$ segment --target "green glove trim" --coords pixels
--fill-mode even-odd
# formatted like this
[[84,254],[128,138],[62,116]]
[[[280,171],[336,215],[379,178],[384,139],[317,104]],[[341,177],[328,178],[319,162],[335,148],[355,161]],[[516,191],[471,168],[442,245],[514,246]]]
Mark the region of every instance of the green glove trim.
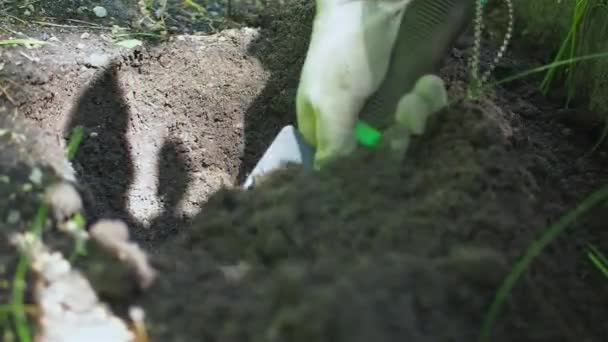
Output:
[[358,122],[355,128],[355,133],[357,141],[362,145],[369,148],[374,148],[378,146],[382,137],[382,133],[376,129],[366,123],[362,121],[358,121]]

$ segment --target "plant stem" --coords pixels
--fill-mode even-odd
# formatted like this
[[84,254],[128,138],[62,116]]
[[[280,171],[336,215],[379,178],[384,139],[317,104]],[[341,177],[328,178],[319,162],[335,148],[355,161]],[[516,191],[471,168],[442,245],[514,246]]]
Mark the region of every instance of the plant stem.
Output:
[[[17,269],[13,281],[11,296],[11,309],[15,323],[15,329],[20,342],[29,342],[32,340],[28,325],[24,304],[26,274],[28,270],[29,260],[26,255],[22,254],[18,262]],[[48,213],[48,206],[42,203],[37,212],[31,228],[32,233],[37,237],[41,236]]]

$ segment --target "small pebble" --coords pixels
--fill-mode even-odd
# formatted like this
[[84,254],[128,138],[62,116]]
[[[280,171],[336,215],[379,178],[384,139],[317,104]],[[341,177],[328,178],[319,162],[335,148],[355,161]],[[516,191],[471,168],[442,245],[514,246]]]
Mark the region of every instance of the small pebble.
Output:
[[55,212],[55,219],[62,221],[81,211],[83,205],[80,196],[75,188],[68,183],[59,183],[48,188],[45,197],[48,203],[52,205]]
[[21,215],[20,217],[20,212],[15,210],[11,210],[8,215],[7,219],[7,223],[11,224],[15,224],[18,222],[19,222]]
[[80,37],[82,39],[86,39],[90,37],[90,34],[88,32],[84,32]]
[[43,175],[40,169],[36,167],[34,167],[31,172],[29,179],[32,183],[40,185],[39,184],[41,183],[43,176]]
[[107,11],[104,7],[100,6],[97,6],[93,8],[93,11],[96,16],[102,18],[107,16]]
[[100,53],[94,53],[89,56],[88,60],[88,64],[89,64],[94,67],[101,67],[107,64],[108,63],[110,59],[108,55]]
[[103,40],[107,42],[111,42],[114,40],[111,37],[105,34],[100,34],[99,37]]
[[81,43],[80,43],[76,45],[76,48],[79,49],[84,49],[85,47],[85,45]]

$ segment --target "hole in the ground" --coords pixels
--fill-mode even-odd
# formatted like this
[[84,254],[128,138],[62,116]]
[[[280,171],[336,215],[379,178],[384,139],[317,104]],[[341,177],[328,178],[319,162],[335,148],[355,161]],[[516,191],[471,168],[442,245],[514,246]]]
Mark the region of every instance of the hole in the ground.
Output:
[[[21,111],[55,133],[67,136],[72,127],[80,126],[84,127],[85,135],[74,161],[79,180],[89,190],[94,209],[93,217],[112,217],[126,220],[140,240],[159,241],[171,235],[199,210],[200,206],[209,196],[223,185],[239,185],[244,146],[245,117],[252,103],[264,87],[267,75],[259,62],[245,52],[244,45],[212,37],[200,41],[182,41],[153,48],[143,53],[136,66],[116,53],[105,67],[98,69],[85,69],[76,65],[62,66],[58,63],[47,65],[50,80],[44,89],[54,94],[49,102],[32,101]],[[66,49],[62,54],[73,54]]]

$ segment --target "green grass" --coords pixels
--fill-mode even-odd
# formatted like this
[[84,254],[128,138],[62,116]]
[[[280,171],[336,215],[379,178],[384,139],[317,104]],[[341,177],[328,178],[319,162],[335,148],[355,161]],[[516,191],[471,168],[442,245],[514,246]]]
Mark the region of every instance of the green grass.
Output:
[[[74,248],[68,260],[71,262],[74,262],[78,256],[83,256],[87,254],[86,245],[84,240],[78,239],[75,242]],[[80,214],[76,214],[74,218],[72,219],[72,223],[79,229],[84,229],[86,225],[86,219]]]
[[[554,62],[558,62],[566,58],[571,59],[576,57],[577,49],[577,37],[581,26],[582,20],[586,13],[591,7],[589,6],[590,2],[586,0],[576,0],[571,25],[567,35],[554,59]],[[559,67],[553,67],[547,71],[547,73],[541,84],[541,89],[545,95],[549,92],[551,85],[554,80],[559,69]],[[568,93],[568,102],[570,101],[573,95],[574,84],[573,79],[575,65],[574,63],[568,66],[571,68],[567,69],[566,70],[568,82],[567,81]]]
[[[20,342],[28,342],[32,341],[30,329],[28,324],[24,301],[24,297],[26,288],[26,277],[29,266],[29,260],[26,256],[22,254],[19,259],[13,282],[11,294],[11,312],[13,317],[15,330]],[[40,237],[48,216],[48,206],[43,203],[39,208],[31,228],[32,233],[37,237]]]
[[[504,305],[506,300],[521,277],[529,268],[534,260],[541,254],[543,250],[579,218],[593,208],[599,205],[608,203],[608,184],[606,184],[583,201],[574,209],[544,231],[537,240],[530,245],[520,260],[518,260],[497,291],[483,322],[478,342],[490,342],[493,327]],[[528,70],[492,83],[486,84],[483,88],[488,88],[521,79],[531,75],[575,63],[598,60],[608,58],[608,52],[604,52],[564,59],[542,66]],[[587,256],[596,268],[608,279],[608,259],[593,246],[589,246]]]
[[[68,161],[72,161],[75,156],[84,136],[84,129],[80,126],[76,126],[78,127],[73,128],[69,140],[69,142],[66,153]],[[86,255],[86,247],[83,240],[76,240],[74,249],[69,259],[71,263],[80,255]],[[86,221],[84,217],[80,214],[76,214],[72,221],[79,229],[83,229],[86,225]]]
[[[565,60],[572,60],[580,56],[597,53],[608,52],[608,0],[572,0],[559,2],[555,0],[537,0],[533,1],[519,0],[517,4],[520,10],[518,14],[521,17],[529,37],[522,37],[535,44],[539,41],[549,42],[547,46],[538,48],[552,48],[559,44],[559,48],[553,57],[554,66],[548,69],[540,85],[541,91],[546,95],[552,90],[554,85],[560,83],[565,85],[566,95],[564,106],[569,107],[573,100],[577,99],[585,101],[588,108],[599,113],[604,113],[604,129],[589,153],[593,153],[608,137],[608,99],[606,95],[608,91],[608,60],[596,60],[582,65],[576,62],[572,63],[557,64]],[[570,12],[572,16],[563,16],[564,12]]]
[[608,280],[608,259],[604,255],[598,248],[593,245],[589,244],[587,248],[587,254],[586,252],[588,258],[598,271]]
[[573,210],[564,216],[554,224],[547,229],[538,239],[531,244],[521,259],[517,262],[512,270],[498,290],[483,323],[479,340],[481,342],[487,342],[491,341],[491,333],[495,322],[503,307],[508,296],[521,277],[529,268],[532,263],[543,250],[570,226],[577,220],[590,210],[595,207],[608,201],[608,183],[593,193],[583,201]]
[[[520,29],[521,34],[518,39],[523,40],[533,47],[546,51],[547,57],[551,56],[554,62],[570,59],[580,56],[608,51],[608,0],[537,0],[533,1],[525,0],[517,0],[517,16],[521,24]],[[608,88],[608,60],[599,60],[583,65],[575,63],[546,70],[546,74],[540,85],[541,90],[546,94],[550,92],[556,84],[564,84],[567,93],[564,105],[569,106],[574,99],[585,101],[590,110],[608,113],[608,99],[605,95]],[[538,41],[545,42],[543,46],[539,46]]]
[[192,0],[183,0],[183,6],[186,8],[190,8],[200,13],[205,13],[207,12],[205,8]]
[[[560,61],[566,58],[572,58],[598,49],[595,40],[595,31],[607,32],[608,24],[605,20],[594,20],[594,16],[600,15],[604,19],[608,19],[608,0],[575,0],[570,26],[567,34],[563,41],[559,50],[554,58],[554,61]],[[574,63],[561,70],[558,67],[550,69],[547,73],[541,84],[541,89],[545,95],[550,91],[552,85],[557,75],[560,71],[565,75],[567,93],[566,106],[573,100],[576,95],[577,83],[577,65]]]
[[[592,194],[574,209],[544,231],[527,249],[521,258],[516,263],[497,291],[482,324],[479,337],[479,342],[491,342],[491,336],[494,325],[507,299],[523,274],[528,270],[533,262],[544,250],[550,244],[580,217],[596,206],[608,202],[608,183]],[[481,88],[486,89],[527,77],[539,73],[547,73],[540,88],[546,92],[560,68],[569,67],[568,81],[570,85],[569,99],[573,98],[573,89],[575,89],[577,80],[574,76],[575,67],[581,62],[587,62],[586,65],[603,65],[608,57],[608,51],[586,54],[582,54],[578,48],[581,40],[577,34],[578,28],[589,24],[584,19],[592,11],[599,8],[582,2],[586,0],[577,0],[569,33],[553,62],[549,64],[528,70],[495,82],[483,84]],[[608,260],[595,247],[590,247],[587,256],[593,264],[602,274],[608,278]],[[554,24],[555,17],[545,13],[544,20],[550,17],[548,24]],[[541,0],[528,1],[528,6],[538,6]],[[603,135],[608,135],[608,121]],[[604,1],[604,5],[598,9],[608,11]],[[608,29],[608,21],[602,24]],[[608,71],[606,75],[608,81]]]
[[0,40],[0,46],[23,46],[27,48],[32,48],[48,44],[47,42],[42,41],[35,39],[9,39],[5,40]]
[[[10,326],[7,322],[11,315],[14,326],[14,330],[20,342],[32,342],[32,336],[30,328],[28,323],[26,305],[24,301],[26,288],[26,279],[30,263],[29,259],[25,254],[21,254],[18,261],[12,283],[10,304],[6,306],[0,306],[0,326],[4,326],[3,339],[11,335]],[[48,204],[44,202],[40,204],[29,231],[37,238],[41,237],[44,226],[47,221],[48,217],[49,208]],[[77,127],[72,130],[69,141],[68,147],[66,152],[68,160],[72,160],[75,155],[83,137],[83,131],[82,127]],[[82,253],[84,246],[77,243],[74,252],[73,257]],[[81,215],[76,215],[75,220],[78,225],[84,227],[85,221]]]
[[78,126],[73,129],[69,139],[69,141],[66,153],[68,161],[72,161],[73,160],[80,144],[82,141],[84,135],[84,131],[82,127]]
[[[603,53],[598,53],[566,59],[537,67],[516,74],[493,82],[489,82],[484,84],[479,88],[478,92],[481,93],[486,90],[491,89],[499,85],[505,84],[537,74],[542,73],[554,68],[574,63],[587,61],[586,62],[595,60],[606,59],[608,60],[608,51]],[[469,94],[464,95],[466,96],[450,99],[449,106],[467,98],[469,98]],[[608,135],[608,125],[605,134]]]
[[[579,218],[597,205],[608,202],[608,183],[592,194],[573,210],[543,232],[538,239],[529,246],[522,257],[514,266],[497,291],[483,322],[478,342],[490,342],[492,330],[506,300],[521,277],[529,268],[533,261],[541,254],[543,250]],[[479,90],[490,89],[498,85],[504,84],[536,74],[546,72],[553,69],[581,62],[591,62],[608,58],[608,52],[604,52],[557,60],[549,64],[531,69],[494,82],[484,84]],[[608,278],[608,260],[599,251],[591,249],[588,257],[598,269]],[[450,101],[452,104],[464,99],[460,98]]]
[[[521,277],[529,268],[532,263],[543,250],[579,218],[593,208],[608,201],[608,185],[605,185],[588,197],[573,210],[547,229],[539,238],[530,245],[522,257],[515,265],[503,282],[496,294],[483,323],[479,339],[480,342],[490,342],[492,329],[504,305],[507,298]],[[538,73],[554,70],[559,67],[565,66],[584,61],[590,61],[608,58],[608,52],[599,53],[556,60],[552,63],[529,70],[486,85],[484,87],[491,87],[510,82]],[[587,256],[599,271],[608,278],[608,261],[595,247],[590,247]]]
[[585,61],[589,61],[601,59],[608,58],[608,51],[606,52],[593,54],[581,56],[550,63],[539,67],[530,69],[521,73],[516,74],[512,76],[507,77],[498,81],[487,84],[486,87],[491,87],[502,84],[510,82],[538,73],[544,72],[550,70],[554,68],[563,66],[574,63]]

